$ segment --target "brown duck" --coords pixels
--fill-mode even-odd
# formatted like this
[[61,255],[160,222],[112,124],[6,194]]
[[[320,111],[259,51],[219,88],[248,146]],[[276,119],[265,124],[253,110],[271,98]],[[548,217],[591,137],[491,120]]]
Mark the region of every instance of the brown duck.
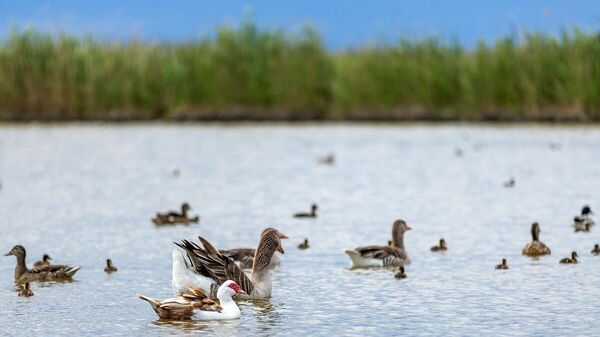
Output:
[[319,207],[315,204],[312,204],[311,207],[311,211],[310,213],[300,212],[293,215],[294,218],[315,218],[317,217],[317,213],[316,212],[318,208]]
[[430,251],[434,252],[441,251],[445,251],[447,250],[447,246],[445,241],[442,237],[439,241],[439,245],[432,246],[430,249]]
[[532,256],[537,256],[550,255],[551,253],[550,249],[543,243],[539,239],[539,235],[541,231],[539,224],[536,222],[532,224],[531,229],[532,241],[523,248],[522,253],[523,255]]
[[34,267],[39,267],[46,266],[50,265],[52,259],[51,258],[48,254],[44,254],[42,260],[34,263]]
[[191,208],[188,203],[183,203],[181,206],[181,212],[172,211],[165,213],[156,213],[156,214],[152,221],[155,225],[168,225],[183,224],[187,225],[191,223],[199,223],[199,216],[191,217],[188,216],[188,212]]
[[594,255],[600,255],[600,246],[599,244],[595,244],[594,249],[590,252]]
[[577,252],[573,251],[570,258],[564,258],[559,261],[560,264],[577,264],[578,262],[577,257],[578,259],[578,255]]
[[114,266],[111,259],[107,259],[106,262],[106,266],[104,270],[106,273],[110,273],[118,271],[119,270],[115,267]]
[[501,264],[496,265],[495,269],[500,270],[505,270],[509,269],[506,258],[503,258]]
[[27,268],[26,261],[26,252],[24,247],[20,245],[15,245],[9,253],[5,254],[5,256],[15,255],[17,262],[14,274],[15,282],[20,283],[25,283],[37,281],[39,282],[59,280],[71,279],[81,267],[73,267],[66,265],[52,265],[37,267],[30,269]]

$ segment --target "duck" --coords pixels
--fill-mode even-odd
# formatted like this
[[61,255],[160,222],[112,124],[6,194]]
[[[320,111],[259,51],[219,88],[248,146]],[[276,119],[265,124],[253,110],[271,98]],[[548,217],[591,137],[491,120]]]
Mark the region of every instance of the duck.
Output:
[[266,231],[262,236],[256,250],[251,275],[247,276],[239,266],[230,258],[221,254],[210,242],[201,236],[198,237],[203,247],[185,240],[175,244],[186,252],[190,265],[180,259],[183,255],[178,256],[173,267],[172,286],[176,294],[181,292],[183,288],[192,287],[200,289],[211,298],[215,298],[217,288],[228,279],[235,281],[246,294],[239,294],[237,298],[242,299],[263,299],[270,298],[272,293],[272,278],[270,264],[272,256],[277,252],[284,254],[285,252],[281,243],[281,239],[276,231]]
[[399,266],[398,272],[396,273],[394,277],[397,279],[403,279],[407,278],[407,275],[406,275],[404,266]]
[[392,245],[392,240],[388,240],[388,244],[387,244],[390,248]]
[[303,242],[297,246],[298,248],[299,249],[304,250],[309,248],[309,244],[308,239],[305,238]]
[[439,245],[435,245],[430,248],[430,251],[434,252],[441,251],[445,251],[447,250],[447,246],[445,241],[442,237],[439,241]]
[[600,255],[600,246],[599,244],[595,244],[594,248],[595,249],[591,250],[591,254],[596,255]]
[[506,188],[511,188],[515,186],[516,182],[514,177],[511,177],[508,181],[504,182],[503,185]]
[[[218,250],[221,254],[231,258],[236,263],[243,269],[251,269],[253,265],[255,252],[255,248],[232,248],[234,249],[222,250]],[[270,231],[275,231],[279,235],[280,239],[288,239],[289,237],[283,233],[271,227],[267,227],[261,232],[260,236],[264,235],[265,232]],[[273,269],[280,265],[280,260],[277,255],[273,255],[272,260],[271,258],[270,268]]]
[[225,320],[238,319],[241,315],[241,311],[232,297],[237,294],[246,294],[237,283],[231,280],[227,280],[219,286],[216,296],[220,303],[217,303],[211,299],[201,290],[197,288],[190,287],[188,292],[175,298],[160,300],[148,297],[144,295],[139,295],[139,298],[148,302],[159,317],[160,319],[183,320],[190,320],[193,318],[199,320]]
[[156,214],[152,221],[155,225],[169,225],[182,224],[199,223],[199,216],[192,217],[188,217],[188,211],[192,209],[189,204],[186,202],[181,205],[181,212],[171,211],[167,213],[156,213]]
[[14,275],[15,282],[20,283],[27,283],[36,281],[39,282],[61,280],[70,279],[79,271],[80,267],[78,266],[73,267],[66,265],[50,265],[31,268],[33,269],[28,269],[26,263],[26,251],[24,247],[20,245],[16,245],[4,256],[15,256],[17,260]]
[[496,265],[495,269],[500,270],[505,270],[509,269],[509,267],[507,263],[507,259],[505,258],[503,258],[501,264]]
[[110,258],[106,260],[106,266],[104,270],[106,273],[110,273],[118,271],[119,270],[115,267],[114,266],[111,259]]
[[560,260],[559,263],[562,264],[577,264],[578,262],[577,257],[578,259],[578,255],[577,252],[573,251],[570,258],[567,257]]
[[317,213],[316,212],[318,208],[319,207],[315,204],[312,204],[311,207],[311,211],[310,213],[306,213],[300,212],[293,215],[294,218],[315,218],[317,217]]
[[574,232],[590,232],[591,228],[591,224],[587,222],[581,223],[582,222],[577,223],[576,221],[575,225]]
[[334,154],[330,154],[326,156],[318,159],[317,162],[318,164],[327,165],[334,165],[335,161],[335,157]]
[[585,225],[588,224],[592,226],[596,224],[592,218],[593,213],[588,205],[584,205],[581,210],[581,214],[574,217],[573,222],[573,226],[576,228],[585,228]]
[[34,267],[39,267],[46,266],[50,265],[51,258],[48,254],[44,254],[42,258],[43,259],[34,263]]
[[17,293],[19,297],[30,297],[34,295],[33,291],[30,288],[30,283],[27,282],[22,285],[17,287]]
[[539,240],[539,235],[541,231],[539,224],[536,222],[532,224],[531,229],[532,241],[523,248],[522,254],[528,256],[536,256],[551,255],[551,250],[546,245]]
[[344,249],[344,252],[351,258],[351,269],[359,268],[378,267],[397,267],[407,265],[411,263],[410,258],[407,253],[404,244],[404,233],[412,229],[408,226],[404,220],[397,219],[392,226],[392,246],[379,246],[375,245],[358,247],[353,249]]

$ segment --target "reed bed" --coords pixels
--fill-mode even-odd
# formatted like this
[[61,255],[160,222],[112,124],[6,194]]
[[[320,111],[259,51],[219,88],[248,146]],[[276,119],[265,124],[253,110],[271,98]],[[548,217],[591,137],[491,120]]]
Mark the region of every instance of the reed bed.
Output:
[[261,29],[248,22],[236,29],[221,28],[214,37],[183,43],[154,43],[139,41],[109,42],[88,37],[55,35],[34,30],[17,31],[0,42],[0,120],[183,120],[412,120],[563,120],[600,121],[600,38],[574,29],[556,37],[533,33],[520,38],[504,38],[492,44],[480,43],[476,48],[466,49],[459,45],[434,39],[414,41],[404,39],[392,44],[366,46],[358,49],[333,52],[326,49],[318,33],[313,29],[307,28],[298,33]]

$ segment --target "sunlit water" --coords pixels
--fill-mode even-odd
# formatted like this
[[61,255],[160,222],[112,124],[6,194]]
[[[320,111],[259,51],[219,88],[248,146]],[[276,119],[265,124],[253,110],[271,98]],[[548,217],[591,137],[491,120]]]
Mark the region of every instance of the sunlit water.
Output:
[[[596,127],[565,127],[531,126],[509,127],[445,125],[357,126],[339,125],[102,125],[0,126],[1,155],[0,226],[0,253],[8,252],[15,243],[27,247],[29,265],[48,252],[56,262],[83,266],[71,284],[33,284],[34,297],[17,298],[12,281],[15,257],[2,257],[0,268],[0,335],[124,335],[128,336],[213,335],[225,336],[320,335],[597,335],[600,325],[600,258],[589,255],[594,243],[600,242],[599,227],[589,234],[573,233],[570,221],[585,203],[600,211],[600,130]],[[280,267],[273,274],[273,298],[267,302],[241,303],[242,318],[231,322],[160,323],[148,304],[136,298],[139,293],[161,298],[172,296],[170,285],[172,241],[203,235],[220,248],[256,245],[260,231],[271,224],[289,235]],[[366,244],[387,244],[393,219],[404,218],[414,229],[405,236],[412,261],[405,280],[394,279],[392,270],[348,270],[349,261],[341,249]],[[149,220],[155,212],[176,208],[186,200],[201,217],[201,224],[157,229]],[[530,240],[530,223],[541,223],[541,239],[551,247],[552,255],[535,262],[520,255],[522,247]],[[290,214],[308,209],[312,201],[320,204],[318,220],[295,220]],[[582,261],[576,266],[558,265],[558,259],[577,249]],[[428,250],[442,236],[447,240],[450,250],[442,255]],[[336,166],[316,165],[316,158],[335,152]],[[104,261],[110,256],[120,271],[109,276],[103,272]],[[512,269],[498,272],[493,267],[505,256]],[[302,252],[295,247],[307,236],[312,248]],[[511,175],[517,179],[515,189],[501,187]],[[549,142],[560,143],[560,150],[550,150]],[[170,174],[175,168],[182,170],[178,179]],[[463,149],[463,157],[455,156],[455,148]]]

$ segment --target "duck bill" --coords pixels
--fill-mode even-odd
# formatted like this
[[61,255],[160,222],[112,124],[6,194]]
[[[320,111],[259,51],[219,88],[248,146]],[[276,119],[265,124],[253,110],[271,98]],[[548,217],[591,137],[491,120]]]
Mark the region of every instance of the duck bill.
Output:
[[9,256],[13,255],[12,252],[11,252],[4,254],[4,256]]
[[278,252],[282,254],[285,254],[285,252],[283,248],[284,247],[279,246],[277,249]]

